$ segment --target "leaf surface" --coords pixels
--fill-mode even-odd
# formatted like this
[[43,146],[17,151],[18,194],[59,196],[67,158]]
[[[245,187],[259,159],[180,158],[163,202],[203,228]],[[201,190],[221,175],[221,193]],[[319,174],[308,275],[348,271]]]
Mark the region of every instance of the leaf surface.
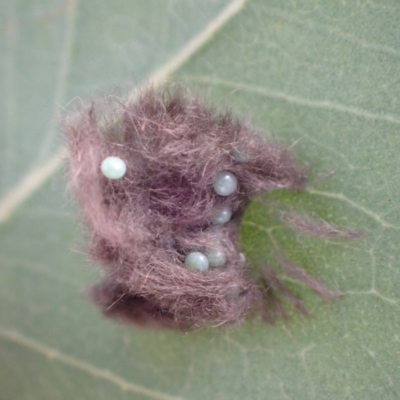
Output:
[[[1,84],[0,115],[2,122],[0,138],[0,399],[264,399],[398,399],[400,395],[399,361],[400,349],[399,158],[400,141],[399,4],[395,1],[336,2],[317,0],[282,2],[277,0],[215,1],[88,1],[37,0],[29,2],[2,2],[0,45],[3,55],[0,60]],[[105,319],[85,297],[85,288],[98,279],[98,272],[80,252],[82,236],[76,220],[77,210],[65,193],[65,178],[56,157],[62,143],[57,115],[101,91],[130,90],[150,77],[164,78],[168,72],[194,89],[204,92],[217,104],[225,104],[247,117],[268,136],[294,145],[298,159],[310,169],[310,185],[306,191],[298,193],[279,191],[266,195],[267,204],[256,200],[249,208],[242,228],[243,247],[251,266],[274,265],[289,287],[303,299],[312,316],[308,319],[293,312],[291,320],[267,326],[258,321],[225,331],[210,329],[184,335],[173,332],[138,330]],[[356,229],[367,233],[363,241],[323,240],[300,235],[282,224],[276,216],[280,206],[310,213],[345,229]],[[345,294],[340,301],[328,304],[281,272],[275,258],[284,253],[327,286]],[[335,171],[331,177],[317,181],[318,174]]]

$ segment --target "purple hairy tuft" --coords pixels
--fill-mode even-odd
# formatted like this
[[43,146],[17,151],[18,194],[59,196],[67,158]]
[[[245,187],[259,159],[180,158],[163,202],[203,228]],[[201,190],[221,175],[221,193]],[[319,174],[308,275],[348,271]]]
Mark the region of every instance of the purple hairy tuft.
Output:
[[[244,210],[252,199],[262,192],[277,189],[302,190],[305,185],[304,171],[295,164],[291,149],[265,139],[251,127],[240,121],[228,111],[219,113],[182,90],[160,90],[149,88],[139,93],[135,99],[119,100],[104,98],[85,107],[66,120],[66,133],[70,157],[70,186],[81,206],[84,221],[89,233],[89,253],[92,260],[102,266],[106,273],[106,279],[91,289],[91,296],[106,314],[135,324],[186,329],[208,325],[233,324],[241,321],[248,315],[261,315],[270,322],[276,314],[286,314],[280,298],[284,298],[304,313],[307,313],[301,301],[285,288],[272,271],[265,269],[259,277],[254,277],[248,270],[245,259],[240,252],[239,229]],[[192,251],[206,253],[210,250],[222,250],[226,256],[226,264],[200,271],[185,267],[185,257]],[[235,175],[238,183],[235,192],[228,196],[218,195],[213,187],[215,176],[222,171],[228,171]],[[110,156],[118,157],[126,163],[126,173],[119,179],[109,179],[101,173],[102,160]],[[285,261],[284,265],[289,272],[323,296],[333,298],[333,294],[302,270]],[[218,225],[211,222],[217,206],[228,206],[233,213],[228,223]],[[311,223],[307,219],[294,223],[304,231],[312,230]]]

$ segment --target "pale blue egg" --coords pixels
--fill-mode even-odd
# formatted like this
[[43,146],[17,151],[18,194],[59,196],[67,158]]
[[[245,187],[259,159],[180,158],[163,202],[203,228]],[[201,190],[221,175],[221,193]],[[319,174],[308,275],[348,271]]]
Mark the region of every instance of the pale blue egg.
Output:
[[215,191],[218,195],[224,196],[228,196],[235,192],[237,185],[238,182],[236,177],[232,172],[228,171],[220,171],[215,178],[213,186]]
[[222,225],[230,221],[232,214],[232,210],[227,206],[217,206],[214,210],[214,212],[211,218],[211,220],[212,224],[217,225]]
[[109,178],[110,179],[119,179],[123,177],[125,175],[126,171],[126,165],[124,161],[120,158],[119,157],[109,156],[102,161],[101,166],[101,171],[105,177]]
[[203,253],[195,251],[188,254],[185,259],[184,263],[188,268],[193,269],[200,271],[206,271],[209,267],[209,262],[207,258]]
[[211,249],[206,252],[206,254],[210,267],[219,267],[225,265],[227,259],[226,254],[221,250],[215,249]]

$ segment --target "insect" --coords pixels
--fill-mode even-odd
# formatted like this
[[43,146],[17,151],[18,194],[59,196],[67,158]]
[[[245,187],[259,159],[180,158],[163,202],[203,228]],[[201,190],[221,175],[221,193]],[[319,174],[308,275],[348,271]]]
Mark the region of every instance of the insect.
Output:
[[[305,172],[295,162],[290,148],[266,139],[252,127],[242,122],[229,111],[219,112],[183,89],[156,89],[148,86],[133,99],[119,100],[106,97],[90,104],[67,118],[65,129],[69,152],[69,173],[72,191],[80,203],[89,238],[88,252],[92,260],[105,269],[105,279],[91,289],[91,296],[106,314],[135,324],[176,328],[182,330],[210,325],[235,324],[250,315],[261,315],[267,320],[276,309],[283,309],[278,296],[284,296],[304,311],[302,303],[282,285],[272,271],[264,269],[257,278],[251,274],[240,248],[239,230],[243,213],[252,199],[263,192],[278,189],[302,190],[305,186]],[[304,271],[287,262],[287,270],[325,297],[335,297]]]

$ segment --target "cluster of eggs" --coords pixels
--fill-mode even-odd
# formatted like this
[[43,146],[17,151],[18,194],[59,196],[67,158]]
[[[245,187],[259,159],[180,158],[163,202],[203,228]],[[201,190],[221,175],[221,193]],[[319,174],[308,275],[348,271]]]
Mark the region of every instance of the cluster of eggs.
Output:
[[[220,250],[213,249],[204,253],[197,251],[190,252],[185,258],[184,264],[189,268],[200,271],[205,271],[210,267],[218,267],[223,266],[226,262],[226,256],[224,252]],[[215,177],[213,185],[214,190],[218,195],[226,197],[234,193],[237,188],[237,178],[231,171],[221,171]],[[111,156],[104,159],[101,164],[101,171],[104,176],[109,179],[120,179],[126,174],[126,164],[120,157]],[[232,214],[232,212],[230,208],[226,206],[221,206],[216,208],[215,212],[211,220],[212,225],[223,225],[230,221]]]

